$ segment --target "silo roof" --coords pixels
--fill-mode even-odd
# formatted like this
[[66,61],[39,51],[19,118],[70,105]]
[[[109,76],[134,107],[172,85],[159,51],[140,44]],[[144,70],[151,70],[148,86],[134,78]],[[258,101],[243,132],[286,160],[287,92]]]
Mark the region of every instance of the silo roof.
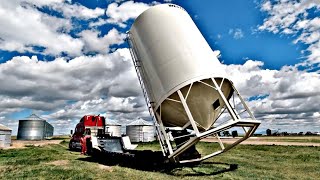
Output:
[[110,126],[120,126],[122,125],[113,120],[106,120],[105,125]]
[[23,119],[24,120],[46,120],[42,118],[41,118],[37,115],[35,114],[31,114],[31,115]]
[[127,125],[130,126],[153,126],[153,123],[148,121],[146,121],[142,119],[137,119],[139,120],[134,121]]
[[2,124],[0,124],[0,130],[9,131],[11,131],[11,129],[6,126]]

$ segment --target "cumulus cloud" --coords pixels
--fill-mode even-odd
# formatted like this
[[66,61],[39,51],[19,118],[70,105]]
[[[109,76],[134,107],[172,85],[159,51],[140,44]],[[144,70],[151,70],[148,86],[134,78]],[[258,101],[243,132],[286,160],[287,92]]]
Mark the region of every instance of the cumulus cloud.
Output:
[[[61,57],[49,62],[40,61],[35,57],[16,57],[9,61],[0,65],[0,82],[8,86],[0,86],[0,109],[3,110],[0,116],[27,108],[37,110],[41,112],[51,112],[43,117],[56,123],[72,129],[77,120],[84,114],[104,114],[110,119],[126,122],[141,117],[148,118],[148,113],[132,63],[127,49],[119,49],[115,52],[110,54],[90,56],[81,56],[67,61]],[[318,103],[320,99],[320,91],[318,87],[320,83],[320,77],[319,73],[300,71],[294,66],[283,67],[279,70],[262,69],[263,61],[248,60],[244,65],[223,65],[229,77],[233,82],[243,97],[247,99],[248,104],[258,119],[263,121],[262,127],[269,127],[268,123],[276,124],[280,127],[294,125],[300,122],[304,124],[306,129],[311,129],[317,126],[319,119]],[[61,121],[68,121],[68,125]]]
[[128,1],[121,4],[113,3],[109,4],[106,11],[106,14],[109,18],[108,17],[107,22],[118,25],[119,26],[123,28],[126,27],[126,23],[129,19],[133,19],[135,18],[144,11],[151,6],[147,5],[149,4],[141,3],[136,3],[132,1]]
[[[293,66],[286,66],[279,70],[270,70],[262,68],[263,62],[260,61],[248,60],[244,65],[225,65],[226,71],[228,72],[229,78],[233,81],[243,97],[245,97],[248,101],[249,106],[252,110],[257,118],[258,119],[262,120],[262,128],[270,128],[270,123],[273,123],[272,127],[276,127],[276,126],[290,129],[290,125],[295,126],[301,122],[304,126],[305,130],[315,130],[320,126],[319,122],[319,117],[315,115],[319,112],[318,102],[320,101],[320,89],[318,88],[320,84],[320,74],[315,72],[299,71],[297,67]],[[286,123],[286,126],[282,126],[281,123]]]
[[[88,20],[98,18],[104,14],[104,10],[100,8],[90,9],[78,4],[72,4],[62,1],[57,0],[45,1],[45,2],[36,0],[24,1],[18,1],[14,0],[9,2],[0,2],[0,23],[4,28],[0,28],[0,49],[8,51],[16,51],[21,53],[25,52],[38,53],[54,56],[58,56],[62,54],[66,54],[72,57],[80,56],[84,53],[92,52],[99,53],[103,52],[104,53],[108,52],[110,46],[114,44],[120,44],[124,42],[124,34],[120,33],[115,29],[112,29],[107,35],[101,35],[100,32],[91,29],[83,30],[79,33],[79,37],[72,36],[68,33],[78,27],[77,24],[73,24],[72,18],[85,20],[89,22],[89,27],[91,28],[98,25],[102,25],[107,20],[100,19],[94,23]],[[54,11],[62,13],[63,17],[53,16],[37,9],[42,7],[46,7]]]
[[70,23],[66,20],[46,15],[39,11],[34,8],[27,6],[23,6],[17,1],[10,1],[6,2],[2,1],[0,3],[0,23],[4,28],[0,28],[0,49],[5,50],[11,51],[26,52],[24,51],[34,52],[33,47],[36,46],[45,47],[44,53],[56,55],[62,53],[60,52],[65,52],[71,55],[80,55],[83,44],[79,39],[72,38],[70,35],[56,32],[64,28],[67,32],[70,28]]
[[104,54],[108,52],[109,52],[109,46],[112,45],[116,44],[119,45],[123,43],[126,36],[124,33],[120,33],[119,31],[114,28],[113,28],[107,34],[102,37],[99,37],[100,34],[101,33],[95,30],[86,30],[79,33],[80,36],[84,43],[84,52],[94,52]]
[[93,28],[107,24],[107,20],[105,19],[100,18],[96,21],[94,21],[89,23],[89,27]]
[[25,56],[18,56],[4,63],[0,64],[0,83],[4,85],[0,87],[0,109],[2,110],[0,116],[6,116],[11,113],[20,111],[26,108],[41,112],[53,112],[45,116],[45,118],[59,120],[71,120],[72,123],[81,116],[90,113],[94,114],[107,113],[108,116],[117,120],[132,120],[133,117],[146,117],[148,113],[142,95],[135,71],[133,67],[128,49],[120,49],[110,54],[102,54],[91,56],[81,56],[68,60],[62,58],[58,58],[53,61],[41,61],[35,56],[30,58]]
[[320,63],[320,36],[319,32],[320,28],[320,19],[318,16],[314,16],[313,13],[317,13],[320,9],[320,5],[318,0],[288,1],[280,1],[274,2],[269,0],[264,2],[261,6],[261,10],[269,15],[265,18],[263,24],[257,28],[262,31],[264,30],[269,31],[273,33],[279,33],[291,35],[295,35],[296,39],[294,43],[302,42],[308,46],[307,50],[308,54],[308,63]]
[[[120,49],[113,53],[104,55],[86,56],[82,56],[69,60],[58,58],[53,61],[39,61],[35,55],[31,58],[24,56],[15,57],[9,61],[0,64],[0,83],[6,85],[0,86],[1,98],[1,106],[9,106],[8,103],[11,104],[10,107],[28,107],[32,109],[45,110],[53,109],[61,105],[60,100],[84,100],[100,98],[102,95],[108,96],[110,90],[112,96],[126,97],[139,95],[139,89],[124,85],[118,85],[123,81],[133,84],[138,85],[137,79],[130,61],[128,59],[130,55],[127,49]],[[33,107],[28,106],[28,102],[33,102]],[[111,87],[115,89],[121,89],[121,91],[114,91]]]
[[240,39],[244,37],[244,34],[242,30],[238,28],[234,29],[230,29],[229,31],[229,34],[233,36],[234,39]]
[[[105,34],[95,28],[115,21],[112,20],[120,19],[121,23],[125,24],[127,20],[134,18],[150,5],[142,3],[126,2],[118,5],[114,4],[109,7],[109,19],[105,19],[105,10],[98,8],[90,9],[77,3],[61,0],[50,0],[46,1],[34,0],[19,1],[14,0],[0,3],[0,23],[4,28],[0,28],[0,50],[13,51],[22,53],[27,52],[53,56],[57,57],[50,61],[46,61],[35,56],[16,56],[0,65],[0,110],[1,121],[8,125],[16,131],[17,121],[8,118],[11,114],[30,109],[41,114],[45,114],[44,118],[48,119],[55,126],[58,133],[62,132],[65,127],[73,127],[81,116],[88,113],[97,114],[103,113],[112,119],[120,120],[124,122],[130,121],[134,117],[148,117],[148,113],[132,63],[128,49],[118,49],[110,54],[110,46],[124,44],[125,34],[113,28]],[[77,21],[87,22],[89,27],[78,27]],[[58,57],[62,54],[68,55],[65,57]],[[57,12],[58,16],[52,15]]]
[[100,16],[104,15],[104,10],[100,8],[90,9],[84,6],[77,4],[59,3],[55,3],[50,6],[52,9],[62,13],[64,17],[68,18],[75,17],[80,19],[84,19],[89,20],[87,19],[97,18]]

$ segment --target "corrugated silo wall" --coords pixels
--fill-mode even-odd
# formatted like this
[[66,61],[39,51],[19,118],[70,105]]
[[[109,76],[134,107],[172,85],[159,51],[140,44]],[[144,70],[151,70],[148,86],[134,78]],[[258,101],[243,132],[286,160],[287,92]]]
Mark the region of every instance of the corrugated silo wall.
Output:
[[141,126],[135,125],[137,126],[127,126],[126,129],[126,133],[129,137],[131,142],[147,142],[154,141],[155,139],[155,131],[154,126]]
[[48,138],[53,136],[54,128],[52,125],[47,122],[45,122],[44,134],[44,138]]
[[115,125],[107,125],[106,128],[106,132],[111,134],[111,136],[121,137],[121,126]]
[[18,140],[42,140],[44,137],[44,135],[45,121],[39,120],[19,120],[18,132],[17,137]]

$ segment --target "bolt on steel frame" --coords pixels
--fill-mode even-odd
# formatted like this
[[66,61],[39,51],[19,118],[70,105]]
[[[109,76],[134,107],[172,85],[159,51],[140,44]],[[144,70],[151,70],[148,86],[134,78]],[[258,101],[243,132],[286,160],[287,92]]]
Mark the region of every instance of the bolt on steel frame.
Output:
[[[225,96],[222,91],[222,86],[226,78],[217,77],[223,80],[219,83],[212,77],[213,86],[202,81],[201,80],[190,84],[187,94],[184,96],[180,90],[173,92],[178,94],[180,100],[166,98],[166,100],[181,103],[188,118],[188,122],[182,127],[167,127],[163,125],[161,114],[161,103],[159,108],[159,112],[154,109],[153,102],[150,102],[150,98],[152,94],[147,87],[150,86],[144,77],[144,69],[135,52],[133,39],[130,39],[130,32],[127,32],[127,41],[129,45],[129,48],[135,69],[150,113],[154,121],[155,126],[158,139],[164,156],[166,156],[171,160],[177,163],[183,163],[196,162],[204,160],[220,154],[229,150],[251,136],[259,126],[261,122],[256,119],[249,109],[244,100],[231,81],[230,81],[233,91],[233,107],[232,105]],[[198,127],[196,121],[195,121],[189,108],[187,102],[188,95],[194,84],[195,83],[200,83],[212,88],[213,91],[217,91],[220,97],[225,104],[221,113],[219,114],[217,119],[223,114],[229,113],[231,119],[215,126],[215,122],[208,130],[201,132]],[[199,158],[183,160],[179,160],[178,156],[189,148],[208,136],[212,136],[216,137],[220,146],[220,150],[214,152]],[[241,127],[244,131],[244,136],[237,140],[231,144],[225,146],[222,142],[218,134],[234,127]],[[188,135],[173,137],[170,132],[172,130],[185,130],[187,129],[193,131]],[[188,136],[191,138],[182,144],[173,148],[173,140]],[[236,106],[242,103],[243,111],[239,113]],[[247,112],[248,118],[241,118],[240,114]],[[238,99],[238,104],[234,102],[235,95]]]

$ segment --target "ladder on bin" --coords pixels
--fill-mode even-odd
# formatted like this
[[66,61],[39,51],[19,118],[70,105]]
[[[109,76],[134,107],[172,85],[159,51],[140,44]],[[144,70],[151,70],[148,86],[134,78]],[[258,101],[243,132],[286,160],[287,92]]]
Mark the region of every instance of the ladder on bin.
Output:
[[162,133],[161,132],[159,124],[156,119],[153,107],[153,102],[150,101],[149,95],[151,95],[151,92],[148,92],[147,87],[150,87],[147,85],[149,85],[146,79],[143,79],[143,78],[145,74],[144,69],[142,65],[142,63],[138,58],[136,53],[134,49],[134,41],[130,36],[130,32],[127,32],[127,37],[126,39],[129,46],[129,49],[137,76],[142,90],[144,98],[148,108],[148,110],[152,118],[155,125],[156,130],[156,134],[158,138],[162,151],[164,156],[169,154],[169,150],[165,142],[165,138],[164,138]]

